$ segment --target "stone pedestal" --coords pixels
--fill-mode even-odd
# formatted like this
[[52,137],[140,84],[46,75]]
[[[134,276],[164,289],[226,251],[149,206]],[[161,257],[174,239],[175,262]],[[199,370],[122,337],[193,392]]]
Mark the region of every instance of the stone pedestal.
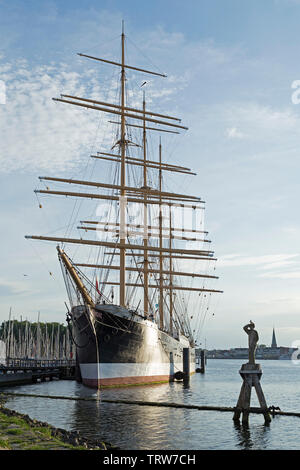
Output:
[[252,387],[254,387],[260,404],[260,407],[264,416],[265,424],[268,424],[271,420],[271,419],[266,402],[261,386],[260,381],[262,374],[262,370],[260,364],[243,364],[239,372],[243,380],[243,382],[233,418],[234,421],[239,421],[241,413],[243,414],[242,419],[242,424],[247,424],[249,419],[250,406],[251,394]]

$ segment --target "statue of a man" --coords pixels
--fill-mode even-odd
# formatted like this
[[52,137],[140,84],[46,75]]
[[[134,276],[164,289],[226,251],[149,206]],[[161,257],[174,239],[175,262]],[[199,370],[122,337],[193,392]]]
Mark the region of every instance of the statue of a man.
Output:
[[255,353],[259,337],[257,331],[253,328],[255,328],[255,324],[250,320],[250,323],[246,325],[243,327],[244,331],[248,334],[249,354],[249,364],[255,364]]

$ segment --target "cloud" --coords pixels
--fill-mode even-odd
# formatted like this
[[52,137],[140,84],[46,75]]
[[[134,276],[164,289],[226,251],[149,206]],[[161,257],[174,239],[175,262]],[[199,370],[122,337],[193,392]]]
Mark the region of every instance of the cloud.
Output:
[[300,236],[300,227],[298,226],[294,226],[290,225],[282,228],[283,233],[289,235],[289,236],[293,236],[299,238]]
[[[90,71],[84,72],[80,75],[76,72],[71,72],[67,66],[63,64],[52,66],[41,65],[32,67],[25,61],[20,61],[13,67],[8,64],[4,64],[3,68],[5,72],[3,75],[6,83],[6,104],[0,107],[0,129],[1,152],[0,163],[2,172],[23,171],[28,171],[44,169],[54,169],[59,172],[76,165],[86,149],[90,147],[97,130],[99,115],[90,113],[83,109],[69,109],[73,106],[59,105],[53,101],[51,97],[57,97],[61,91],[72,94],[81,96],[86,93],[92,95],[97,92],[101,98],[106,90],[100,92],[97,84],[90,76]],[[105,138],[106,124],[104,130],[98,136],[99,142]],[[90,94],[87,90],[89,82]]]
[[[106,78],[96,68],[82,67],[80,71],[72,70],[72,66],[64,63],[33,66],[23,58],[14,64],[7,62],[0,63],[0,75],[5,84],[6,92],[6,104],[0,104],[0,172],[8,173],[14,171],[54,170],[58,173],[78,166],[81,161],[85,162],[92,150],[98,150],[106,145],[110,148],[115,138],[115,130],[108,122],[112,115],[53,101],[52,97],[60,97],[61,93],[118,104],[119,72],[118,68],[113,68],[113,76],[108,79],[107,70],[105,66]],[[151,78],[147,84],[149,95],[148,104],[158,100],[160,104],[169,102],[172,96],[186,86],[186,78],[172,75],[164,85],[155,90]],[[130,85],[128,91],[132,106],[141,108],[142,94],[136,76],[132,76],[139,100],[133,94]]]
[[11,295],[16,295],[25,294],[30,292],[30,289],[28,285],[25,285],[25,282],[15,281],[3,280],[5,279],[0,278],[0,294],[4,296],[6,295],[10,296]]
[[[225,136],[229,139],[241,139],[247,136],[248,140],[250,139],[254,142],[265,141],[271,141],[271,138],[281,142],[288,143],[290,148],[291,137],[299,140],[300,136],[300,132],[299,128],[300,120],[299,116],[294,110],[288,109],[277,109],[271,106],[262,105],[253,101],[246,102],[241,103],[235,102],[221,103],[216,105],[218,109],[215,112],[223,122],[228,125],[225,132]],[[241,127],[247,131],[245,132],[240,131]],[[290,139],[286,142],[286,138]],[[239,123],[237,125],[232,123]]]
[[[7,96],[7,104],[0,107],[1,172],[21,170],[52,169],[63,171],[75,167],[89,152],[92,145],[97,146],[109,142],[112,132],[107,123],[109,115],[68,105],[53,102],[51,98],[63,93],[114,102],[117,96],[118,72],[107,82],[100,80],[99,67],[94,67],[92,62],[81,58],[77,64],[55,63],[33,66],[23,58],[13,62],[2,59],[0,66],[0,76],[6,82]],[[147,75],[147,99],[152,108],[153,101],[163,110],[162,104],[166,105],[164,111],[168,113],[174,112],[174,95],[179,104],[188,102],[189,87],[194,88],[195,80],[199,80],[198,68],[201,67],[201,72],[214,75],[221,66],[223,71],[231,69],[232,63],[239,64],[244,52],[236,48],[223,48],[210,41],[196,41],[191,44],[182,33],[170,33],[158,26],[154,31],[143,33],[143,49],[159,63],[164,63],[169,72],[167,79],[153,79]],[[289,111],[280,111],[253,103],[241,103],[225,102],[217,100],[217,105],[208,104],[210,108],[204,109],[209,126],[211,115],[216,125],[216,116],[226,126],[225,136],[230,140],[241,140],[246,137],[256,139],[268,128],[272,132],[277,129],[295,129],[299,124],[299,119]],[[184,113],[194,121],[193,127],[199,131],[197,123],[204,113],[194,102],[194,111],[190,104]],[[134,65],[149,68],[142,62],[146,58],[133,48],[130,57],[130,62]],[[133,76],[136,92],[143,80],[142,74]],[[113,59],[108,53],[106,44],[104,48],[104,56]],[[82,42],[81,31],[74,43]],[[247,61],[244,56],[239,73]],[[128,88],[128,96],[132,97],[132,89]],[[174,68],[175,63],[182,63],[181,67]],[[79,72],[78,65],[85,61]],[[133,101],[134,106],[141,104]],[[108,24],[112,23],[111,17]],[[175,54],[177,59],[173,60]]]
[[246,136],[235,127],[232,128],[230,128],[226,129],[226,133],[225,133],[229,139],[241,139],[245,137]]
[[260,274],[259,277],[263,278],[278,279],[299,279],[300,277],[300,269],[299,271],[289,272],[268,272]]
[[230,254],[219,257],[218,266],[221,267],[246,266],[257,266],[263,269],[267,269],[270,267],[276,267],[283,266],[287,264],[290,264],[294,261],[289,261],[298,257],[300,254],[278,254],[272,255],[250,256],[234,254]]
[[[258,278],[269,279],[300,279],[300,273],[299,254],[279,254],[273,255],[251,256],[244,256],[232,254],[230,255],[226,255],[220,258],[218,262],[218,267],[253,267],[265,272],[256,273]],[[295,269],[292,271],[287,271],[291,266]]]

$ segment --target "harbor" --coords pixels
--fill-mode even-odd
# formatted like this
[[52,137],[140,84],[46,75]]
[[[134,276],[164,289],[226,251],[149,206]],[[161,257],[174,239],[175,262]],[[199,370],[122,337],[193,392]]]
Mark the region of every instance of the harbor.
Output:
[[[192,450],[296,450],[298,446],[297,430],[300,417],[275,415],[272,419],[270,426],[265,426],[263,418],[260,414],[251,413],[248,427],[233,422],[233,411],[223,412],[197,409],[197,407],[235,407],[241,385],[241,379],[238,372],[239,366],[236,360],[208,360],[206,374],[196,374],[192,377],[188,386],[181,382],[140,387],[103,389],[100,397],[93,390],[71,381],[48,382],[20,387],[1,389],[0,393],[6,391],[12,394],[5,398],[5,407],[27,414],[31,417],[70,431],[78,430],[84,437],[95,440],[100,439],[124,450],[149,450],[158,451],[159,449],[183,451],[188,448]],[[298,400],[299,379],[294,374],[294,366],[288,361],[268,361],[260,361],[263,369],[262,387],[269,406],[273,405],[287,412],[299,411]],[[191,409],[160,406],[141,406],[137,404],[113,403],[108,401],[126,401],[174,403],[185,405],[191,405]],[[252,407],[259,406],[258,400],[253,394]],[[29,395],[39,395],[34,398]]]
[[273,451],[299,451],[300,330],[299,309],[300,252],[298,215],[300,158],[300,70],[297,63],[299,36],[300,2],[295,0],[252,0],[248,2],[213,0],[126,2],[119,0],[27,1],[0,2],[0,173],[1,199],[0,348],[0,453],[7,458],[16,458],[17,451],[46,451],[54,459],[81,459],[86,463],[135,467],[146,465],[202,465],[205,454],[259,457]]

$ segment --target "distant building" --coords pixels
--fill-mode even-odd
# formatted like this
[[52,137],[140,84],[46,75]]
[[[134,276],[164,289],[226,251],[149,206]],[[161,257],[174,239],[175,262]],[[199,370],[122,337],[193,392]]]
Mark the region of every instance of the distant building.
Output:
[[277,348],[277,343],[275,334],[275,330],[273,326],[273,330],[272,339],[271,348]]
[[[263,344],[258,346],[256,352],[256,359],[271,359],[275,360],[280,359],[291,359],[292,353],[298,349],[296,348],[282,347],[278,347],[275,333],[275,329],[273,328],[272,338],[272,342],[271,347],[267,347],[267,346]],[[210,359],[248,359],[248,348],[232,348],[228,350],[215,350],[207,351],[206,357]]]

